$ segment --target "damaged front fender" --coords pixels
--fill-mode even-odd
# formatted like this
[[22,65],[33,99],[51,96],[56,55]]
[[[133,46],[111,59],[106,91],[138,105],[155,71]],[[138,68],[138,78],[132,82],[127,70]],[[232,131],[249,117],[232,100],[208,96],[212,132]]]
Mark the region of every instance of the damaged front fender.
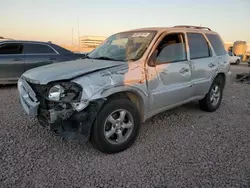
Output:
[[116,93],[125,92],[132,92],[137,94],[143,101],[143,102],[147,108],[147,98],[148,96],[147,91],[147,87],[146,82],[144,77],[144,73],[140,72],[143,70],[142,63],[139,62],[135,63],[131,63],[127,65],[111,68],[110,69],[97,72],[72,80],[83,87],[82,95],[81,100],[78,104],[73,104],[74,108],[78,111],[82,110],[87,106],[89,102],[94,101],[100,99],[105,100],[109,96]]

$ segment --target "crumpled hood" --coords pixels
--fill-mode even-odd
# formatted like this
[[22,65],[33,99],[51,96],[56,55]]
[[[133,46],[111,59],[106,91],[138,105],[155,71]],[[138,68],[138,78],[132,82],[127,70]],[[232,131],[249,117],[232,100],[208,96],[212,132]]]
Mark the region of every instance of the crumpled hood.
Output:
[[117,66],[126,64],[125,62],[115,61],[100,60],[88,59],[79,59],[77,60],[64,62],[60,63],[56,63],[39,67],[26,71],[22,76],[23,77],[29,81],[34,83],[41,84],[46,84],[53,81],[62,80],[72,79],[85,74],[96,71]]

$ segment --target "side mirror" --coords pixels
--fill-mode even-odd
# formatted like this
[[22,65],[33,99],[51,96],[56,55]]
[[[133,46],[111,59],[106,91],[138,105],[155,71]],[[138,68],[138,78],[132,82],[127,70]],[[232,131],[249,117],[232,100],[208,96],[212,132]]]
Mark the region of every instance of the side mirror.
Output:
[[148,64],[147,62],[148,66],[153,67],[155,67],[155,63],[157,56],[158,50],[155,50],[151,55],[149,59],[148,60]]

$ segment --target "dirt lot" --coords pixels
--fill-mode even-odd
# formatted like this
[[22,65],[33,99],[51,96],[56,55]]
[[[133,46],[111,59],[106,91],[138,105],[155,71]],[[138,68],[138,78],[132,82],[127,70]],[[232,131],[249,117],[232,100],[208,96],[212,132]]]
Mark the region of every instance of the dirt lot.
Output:
[[[192,103],[155,116],[143,125],[136,143],[129,149],[121,153],[113,155],[106,155],[94,150],[90,144],[84,146],[77,142],[66,142],[40,127],[36,121],[30,120],[24,115],[18,102],[17,90],[15,86],[1,87],[0,92],[0,102],[1,106],[0,113],[0,187],[33,187],[149,187],[250,187],[250,85],[238,84],[234,83],[225,90],[223,102],[219,110],[213,113],[207,113],[199,110],[197,103]],[[250,68],[241,65],[232,67],[233,73],[250,70]]]

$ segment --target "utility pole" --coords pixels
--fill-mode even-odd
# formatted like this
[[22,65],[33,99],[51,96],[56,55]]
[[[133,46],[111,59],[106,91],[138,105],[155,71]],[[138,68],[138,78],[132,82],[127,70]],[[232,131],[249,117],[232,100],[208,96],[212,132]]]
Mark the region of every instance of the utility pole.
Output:
[[72,47],[73,45],[73,34],[74,28],[72,28]]
[[79,27],[79,18],[77,13],[77,19],[78,33],[78,47],[80,47],[80,40]]

